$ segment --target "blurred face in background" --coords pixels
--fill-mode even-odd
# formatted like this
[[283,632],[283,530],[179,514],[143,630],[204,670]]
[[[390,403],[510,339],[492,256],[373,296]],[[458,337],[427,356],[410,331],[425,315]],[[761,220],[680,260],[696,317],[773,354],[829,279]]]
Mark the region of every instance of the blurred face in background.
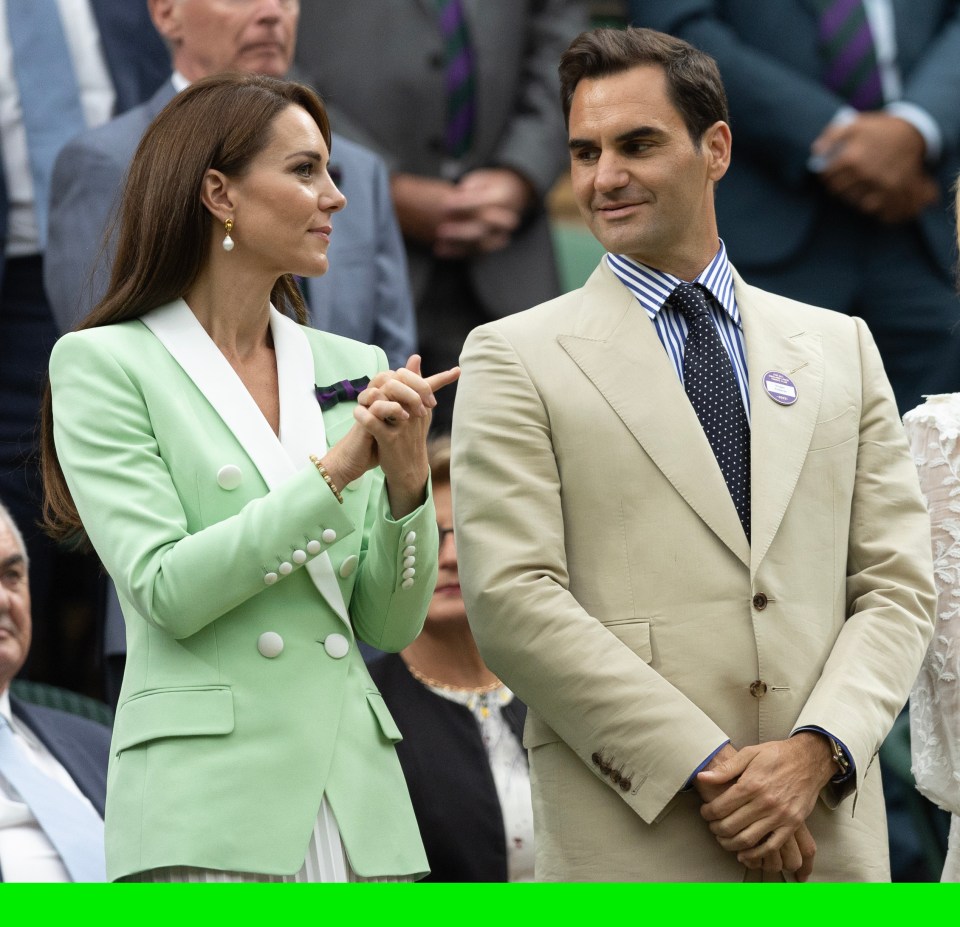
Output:
[[0,693],[6,688],[25,662],[30,647],[31,631],[30,596],[26,561],[22,547],[4,519],[0,516]]
[[435,590],[429,605],[426,620],[428,624],[432,622],[466,621],[466,613],[461,593],[458,570],[457,554],[453,532],[453,521],[451,487],[448,483],[439,482],[433,484],[433,493],[441,539],[439,555],[438,576]]
[[285,76],[293,58],[299,14],[299,0],[150,0],[150,10],[156,28],[173,47],[173,66],[191,82],[225,70],[261,74],[281,78]]

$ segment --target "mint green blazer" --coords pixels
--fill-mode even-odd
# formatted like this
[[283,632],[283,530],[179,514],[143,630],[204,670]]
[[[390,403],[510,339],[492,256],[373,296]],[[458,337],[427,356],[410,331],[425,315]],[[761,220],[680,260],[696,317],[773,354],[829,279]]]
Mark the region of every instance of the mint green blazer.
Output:
[[381,349],[299,326],[272,309],[271,326],[277,353],[282,428],[278,439],[228,363],[181,300],[128,322],[66,335],[55,346],[50,363],[55,443],[64,474],[91,541],[116,585],[125,617],[128,657],[112,741],[106,812],[107,870],[111,880],[154,867],[177,865],[277,874],[295,873],[301,866],[323,796],[333,810],[351,866],[362,876],[417,875],[428,868],[394,745],[401,736],[363,663],[356,638],[388,651],[400,650],[419,634],[436,577],[437,531],[432,498],[400,522],[391,519],[381,471],[371,471],[344,489],[341,506],[308,458],[321,455],[351,427],[354,403],[342,403],[321,414],[313,387],[374,374],[387,365]]

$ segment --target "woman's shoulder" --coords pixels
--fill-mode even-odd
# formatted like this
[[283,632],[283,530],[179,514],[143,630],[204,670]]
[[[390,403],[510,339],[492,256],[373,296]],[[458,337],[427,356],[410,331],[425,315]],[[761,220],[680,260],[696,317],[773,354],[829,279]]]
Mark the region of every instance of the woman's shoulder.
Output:
[[55,344],[51,358],[52,366],[60,357],[93,356],[113,355],[122,360],[131,356],[130,352],[140,350],[143,344],[149,340],[149,331],[139,318],[67,333],[61,336]]
[[384,351],[378,346],[365,343],[343,336],[302,325],[300,327],[307,337],[314,355],[315,365],[319,370],[330,366],[359,372],[349,374],[350,379],[365,375],[371,377],[389,366]]

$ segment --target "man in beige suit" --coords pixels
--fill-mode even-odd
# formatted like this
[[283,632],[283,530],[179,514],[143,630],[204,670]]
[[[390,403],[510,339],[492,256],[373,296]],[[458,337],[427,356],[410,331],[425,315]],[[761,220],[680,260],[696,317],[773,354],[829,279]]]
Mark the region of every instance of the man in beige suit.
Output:
[[454,508],[464,596],[478,643],[488,664],[530,706],[525,737],[531,761],[540,880],[889,879],[884,807],[876,752],[906,698],[929,639],[934,601],[928,521],[889,386],[871,336],[861,321],[762,292],[739,279],[718,236],[712,196],[732,154],[724,91],[714,61],[681,41],[649,30],[587,32],[574,41],[560,63],[575,195],[587,224],[609,252],[583,289],[475,330],[465,345],[453,437]]

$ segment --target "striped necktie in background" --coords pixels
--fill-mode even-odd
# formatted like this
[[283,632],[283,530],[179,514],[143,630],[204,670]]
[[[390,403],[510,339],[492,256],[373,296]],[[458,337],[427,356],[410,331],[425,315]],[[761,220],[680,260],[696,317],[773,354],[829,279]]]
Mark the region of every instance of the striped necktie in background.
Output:
[[823,64],[823,83],[856,108],[863,111],[875,109],[882,105],[883,97],[881,80],[873,37],[862,0],[817,0],[820,13],[818,28],[818,44]]
[[440,30],[444,41],[446,61],[445,72],[445,84],[447,100],[447,115],[445,137],[446,150],[451,157],[460,158],[470,150],[474,128],[475,106],[474,69],[467,25],[461,0],[437,0]]

